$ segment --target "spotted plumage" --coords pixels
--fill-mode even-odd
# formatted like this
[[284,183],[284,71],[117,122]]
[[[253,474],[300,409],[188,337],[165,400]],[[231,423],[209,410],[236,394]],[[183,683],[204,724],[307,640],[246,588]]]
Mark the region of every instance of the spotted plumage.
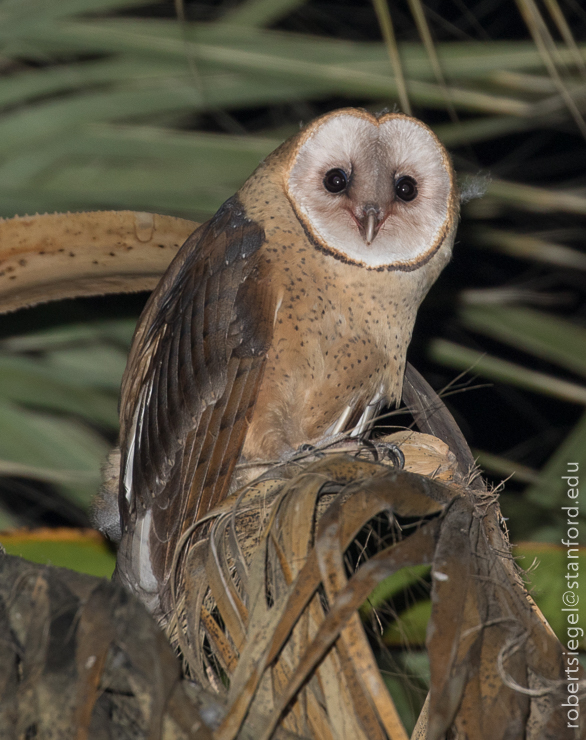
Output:
[[418,306],[451,255],[459,204],[450,160],[438,140],[420,121],[398,114],[373,115],[358,109],[343,109],[317,119],[267,157],[234,197],[187,240],[149,301],[138,324],[122,388],[120,502],[122,530],[117,573],[159,616],[168,608],[170,572],[177,543],[188,528],[222,500],[241,478],[234,475],[236,462],[283,460],[304,443],[316,444],[341,432],[364,433],[380,405],[399,401],[406,355]]

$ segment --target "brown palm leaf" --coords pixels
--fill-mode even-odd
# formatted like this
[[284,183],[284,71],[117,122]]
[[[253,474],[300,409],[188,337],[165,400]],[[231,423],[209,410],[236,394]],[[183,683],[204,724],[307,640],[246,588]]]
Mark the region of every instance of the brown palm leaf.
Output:
[[[431,564],[433,614],[427,631],[432,679],[427,718],[427,740],[441,739],[448,730],[461,738],[574,737],[562,721],[563,671],[562,648],[527,594],[511,555],[496,496],[466,488],[452,466],[456,459],[439,440],[412,433],[412,456],[406,447],[407,468],[418,468],[418,448],[436,446],[436,471],[453,480],[449,486],[435,478],[344,455],[326,456],[312,463],[276,469],[229,500],[195,527],[195,545],[185,538],[186,555],[176,583],[176,606],[170,636],[179,646],[189,672],[200,685],[225,697],[229,713],[216,733],[217,740],[236,738],[249,711],[266,718],[259,740],[268,740],[277,726],[306,738],[403,738],[407,736],[388,693],[357,612],[377,584],[403,567]],[[350,573],[344,562],[357,534],[385,515],[394,541]],[[524,734],[534,723],[538,731]],[[424,738],[421,721],[416,733]]]

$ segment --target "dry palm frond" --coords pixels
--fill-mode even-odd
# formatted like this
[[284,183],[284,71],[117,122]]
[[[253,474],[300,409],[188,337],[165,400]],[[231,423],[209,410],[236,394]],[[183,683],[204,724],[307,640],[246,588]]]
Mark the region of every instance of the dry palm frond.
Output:
[[0,629],[3,637],[0,646],[0,733],[1,737],[74,739],[99,738],[161,738],[165,740],[211,740],[212,735],[200,718],[199,707],[213,713],[216,706],[200,694],[190,697],[188,684],[181,681],[179,666],[164,636],[156,627],[142,605],[123,591],[103,580],[63,569],[40,566],[15,557],[0,554]]
[[[455,457],[439,439],[405,431],[392,441],[402,445],[406,471],[345,455],[327,456],[308,464],[294,463],[250,485],[199,525],[205,535],[186,549],[171,634],[180,647],[189,679],[180,680],[179,667],[163,637],[141,605],[119,588],[95,578],[6,556],[0,557],[0,625],[2,629],[0,729],[12,736],[102,737],[184,739],[212,738],[207,725],[215,728],[215,740],[286,738],[406,738],[357,613],[377,583],[404,567],[426,562],[432,566],[432,612],[427,641],[431,664],[431,692],[413,737],[439,740],[448,730],[453,738],[573,738],[559,711],[565,689],[562,648],[525,591],[502,530],[496,496],[466,489],[455,467]],[[363,527],[385,518],[388,523],[386,541],[379,551],[349,567],[345,558]],[[410,472],[423,462],[431,476]]]
[[129,292],[153,289],[178,249],[198,225],[190,220],[156,214],[130,211],[100,211],[80,213],[49,214],[0,219],[0,314],[42,302],[96,294]]
[[[527,596],[509,552],[495,495],[466,490],[447,446],[425,435],[411,433],[411,451],[405,445],[406,471],[344,455],[326,456],[300,469],[299,462],[274,470],[240,492],[196,525],[178,561],[175,610],[169,626],[170,637],[179,647],[189,674],[207,690],[222,696],[229,711],[215,735],[218,740],[237,738],[249,713],[263,718],[257,738],[268,740],[277,726],[303,738],[407,738],[404,729],[385,686],[357,612],[377,584],[405,566],[432,565],[432,617],[428,630],[432,680],[428,711],[428,740],[442,737],[451,726],[458,733],[473,727],[472,738],[501,738],[508,728],[526,728],[529,717],[565,736],[557,708],[563,684],[562,647]],[[382,517],[388,522],[386,545],[356,568],[350,571],[346,559],[358,534]],[[412,452],[427,447],[429,477],[411,472],[421,462]],[[435,478],[434,474],[452,482],[449,487]],[[390,441],[405,443],[405,436]]]

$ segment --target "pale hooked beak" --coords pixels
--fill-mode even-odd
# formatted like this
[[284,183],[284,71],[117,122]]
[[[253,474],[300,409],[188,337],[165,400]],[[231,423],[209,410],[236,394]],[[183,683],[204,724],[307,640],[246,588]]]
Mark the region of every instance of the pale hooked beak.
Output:
[[369,206],[364,209],[362,218],[359,219],[360,230],[361,230],[365,243],[369,245],[373,242],[379,230],[383,220],[379,207]]

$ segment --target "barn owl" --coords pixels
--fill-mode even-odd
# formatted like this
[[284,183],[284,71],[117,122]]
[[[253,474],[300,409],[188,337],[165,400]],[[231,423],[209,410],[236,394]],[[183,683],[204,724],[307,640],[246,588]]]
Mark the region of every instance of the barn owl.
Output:
[[436,137],[421,121],[398,113],[373,114],[359,109],[340,109],[316,119],[267,157],[236,194],[187,239],[148,302],[138,324],[122,386],[119,491],[122,530],[116,574],[159,618],[169,607],[171,566],[178,541],[189,527],[223,499],[234,486],[236,463],[284,460],[303,444],[317,445],[340,434],[364,434],[380,406],[399,402],[408,346],[419,304],[450,258],[460,205],[450,158]]

